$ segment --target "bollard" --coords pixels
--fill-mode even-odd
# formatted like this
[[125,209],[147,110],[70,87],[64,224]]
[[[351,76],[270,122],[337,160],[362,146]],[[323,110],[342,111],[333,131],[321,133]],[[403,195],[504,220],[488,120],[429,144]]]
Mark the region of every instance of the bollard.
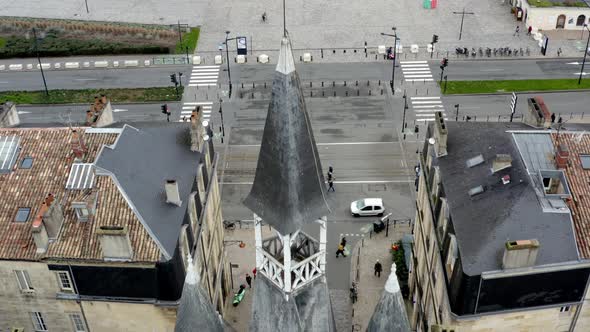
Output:
[[265,81],[264,83],[264,87],[266,90],[267,86],[267,84]]
[[418,95],[418,89],[416,87],[416,95]]
[[333,50],[333,54],[337,53],[335,52],[337,51]]
[[345,50],[344,48],[343,53],[346,53],[346,49]]
[[243,89],[244,87],[244,83],[242,81],[241,86]]
[[243,93],[241,91],[240,93],[240,99],[244,98],[243,97]]
[[335,81],[333,81],[333,87],[335,87]]
[[252,86],[252,88],[255,88],[255,83],[253,81]]
[[368,92],[369,97],[370,96],[372,95],[371,90],[368,91]]
[[498,117],[498,122],[500,122],[501,118],[500,114]]
[[378,59],[378,55],[376,53],[375,58],[376,61]]
[[367,84],[367,86],[370,86],[370,81],[368,79]]
[[584,117],[585,112],[583,112],[581,116],[581,119],[585,118]]
[[334,91],[333,94],[334,97],[336,97],[336,91]]
[[489,122],[489,116],[488,114],[486,122]]
[[346,90],[345,95],[348,96],[348,91],[347,92]]
[[429,93],[429,89],[427,87],[426,94],[427,96]]
[[357,53],[357,51],[358,50],[354,49],[354,53]]
[[251,95],[251,99],[254,99],[254,94],[252,91]]
[[355,84],[357,87],[358,85],[358,79]]
[[321,85],[323,88],[324,86],[324,82],[322,80]]
[[310,82],[310,89],[312,86],[312,82]]
[[323,89],[322,92],[322,97],[325,97],[325,93]]
[[381,81],[379,79],[378,84],[380,87],[381,85]]
[[383,89],[381,89],[381,95],[383,95]]
[[570,115],[570,119],[572,119],[573,115],[573,111]]
[[343,87],[344,85],[346,88],[347,84],[345,80],[344,83]]
[[323,52],[323,48],[319,51],[321,51],[321,58],[323,58],[324,57]]
[[360,96],[360,90],[357,89],[357,96]]
[[310,91],[310,97],[313,97],[313,91]]

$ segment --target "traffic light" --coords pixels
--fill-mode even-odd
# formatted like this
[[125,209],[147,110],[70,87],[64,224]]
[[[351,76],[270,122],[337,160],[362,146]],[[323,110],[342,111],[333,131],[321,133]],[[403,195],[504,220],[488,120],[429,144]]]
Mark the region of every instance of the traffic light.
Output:
[[433,35],[432,40],[432,44],[434,44],[438,42],[438,37],[439,39],[438,35]]
[[176,76],[176,74],[171,74],[170,77],[171,82],[175,84],[179,83],[178,82]]
[[163,104],[165,105],[161,105],[161,110],[163,114],[167,114],[168,112],[168,108],[167,104]]

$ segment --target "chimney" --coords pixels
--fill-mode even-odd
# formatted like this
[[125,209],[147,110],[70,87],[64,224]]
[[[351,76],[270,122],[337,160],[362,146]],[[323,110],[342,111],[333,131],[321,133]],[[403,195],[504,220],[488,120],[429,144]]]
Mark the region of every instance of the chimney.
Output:
[[492,172],[495,173],[501,170],[511,167],[512,157],[508,154],[497,154],[493,162],[492,168]]
[[445,156],[447,155],[447,143],[448,131],[441,111],[437,111],[435,114],[434,135],[435,141],[435,151],[438,157]]
[[193,111],[191,115],[190,122],[191,122],[190,126],[191,146],[191,151],[200,151],[203,141],[203,127],[201,121],[201,117],[202,113],[201,110],[201,106],[197,106]]
[[64,219],[61,204],[55,200],[53,195],[49,194],[45,200],[44,204],[47,206],[47,210],[43,215],[43,222],[45,226],[49,240],[52,241],[56,240],[58,236],[62,226]]
[[169,179],[171,180],[166,180],[165,186],[166,196],[166,203],[174,204],[178,206],[182,206],[182,202],[180,198],[179,190],[177,181],[175,180]]
[[567,146],[563,143],[562,143],[558,145],[555,157],[556,164],[559,169],[562,169],[567,167],[569,159],[569,150]]
[[32,224],[32,233],[33,239],[37,248],[35,253],[41,254],[45,253],[47,250],[49,242],[49,238],[43,221],[43,215],[47,212],[48,208],[45,200],[41,205],[41,206]]
[[116,261],[126,261],[131,260],[133,256],[133,252],[129,238],[128,232],[126,226],[101,226],[96,232],[99,237],[104,261],[105,260]]
[[537,256],[540,245],[536,238],[531,240],[526,240],[510,241],[506,242],[502,261],[503,265],[503,269],[517,268],[534,266],[536,261]]
[[82,135],[76,130],[72,130],[71,146],[76,159],[82,159],[84,156],[87,149]]
[[97,114],[97,118],[92,126],[98,128],[100,128],[111,125],[114,121],[113,110],[109,99],[105,95],[101,95],[101,110]]
[[11,127],[16,126],[20,124],[20,120],[16,108],[15,103],[8,102],[0,104],[0,128]]

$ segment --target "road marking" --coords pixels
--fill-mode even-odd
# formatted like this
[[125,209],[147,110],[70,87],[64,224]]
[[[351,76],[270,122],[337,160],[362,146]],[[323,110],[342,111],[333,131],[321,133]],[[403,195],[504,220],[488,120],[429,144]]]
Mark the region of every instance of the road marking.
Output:
[[191,78],[190,83],[215,83],[217,82],[216,78],[215,80],[205,79],[207,80],[192,80]]
[[427,63],[427,61],[400,61],[400,64],[412,64],[423,63]]
[[192,87],[210,86],[215,86],[218,84],[216,83],[191,83],[187,86]]
[[192,67],[194,68],[192,69],[204,69],[215,68],[219,68],[220,66],[221,65],[217,65],[201,66],[197,65]]
[[426,78],[424,79],[406,79],[406,81],[411,82],[416,82],[429,81],[433,81],[433,79],[431,78]]
[[[398,144],[398,142],[336,142],[334,143],[316,143],[317,146],[323,146],[352,145],[369,145],[390,144]],[[238,144],[234,145],[229,145],[232,147],[258,147],[261,145],[259,144]]]
[[581,63],[579,62],[570,62],[566,64],[577,65],[581,65]]
[[[335,184],[377,184],[398,183],[413,183],[416,181],[414,180],[361,180],[357,181],[334,181]],[[252,182],[226,182],[224,181],[219,183],[221,184],[234,185],[251,185],[254,183]]]
[[129,110],[125,109],[114,109],[113,112],[126,112]]
[[411,68],[406,67],[402,67],[402,71],[405,72],[415,71],[426,70],[428,69],[429,71],[429,67],[427,66],[421,66],[419,67],[409,67]]
[[197,76],[196,77],[192,77],[190,78],[191,82],[192,80],[205,79],[216,79],[219,77],[217,76]]
[[182,104],[187,105],[212,105],[213,103],[214,102],[207,101],[205,102],[185,102]]
[[440,108],[444,108],[444,105],[440,104],[438,105],[413,105],[413,108]]
[[438,96],[435,96],[431,97],[409,97],[413,100],[418,100],[435,99],[439,99],[442,97]]
[[401,66],[402,70],[406,68],[418,68],[416,67],[424,68],[428,68],[430,67],[426,64],[410,64],[406,65],[402,64]]
[[411,104],[442,104],[442,101],[438,100],[418,101],[413,101],[412,99]]
[[[403,75],[419,74],[431,74],[431,72],[429,71],[412,71],[408,72],[404,71]],[[404,76],[407,77],[409,76]]]
[[[416,117],[432,117],[432,113],[428,114],[415,114]],[[441,112],[444,116],[445,114],[444,110],[443,112]]]
[[432,77],[431,73],[430,75],[405,75],[406,78],[430,78]]
[[83,78],[81,79],[73,79],[76,81],[95,81],[99,79],[89,78]]
[[[588,75],[588,73],[584,72],[581,73],[583,76]],[[574,75],[580,75],[580,73],[579,71],[578,73],[574,73]]]
[[[417,110],[413,110],[417,113],[431,113],[432,115],[433,111],[432,109],[415,109]],[[442,111],[444,111],[444,107],[442,105],[438,106],[442,108]]]
[[[416,119],[417,122],[428,122],[433,121],[436,119],[434,118],[429,118],[425,119],[421,118],[422,119]],[[445,121],[448,121],[448,118],[444,118]]]
[[33,112],[23,111],[17,111],[18,114],[29,114]]
[[483,69],[479,71],[483,72],[491,72],[504,71],[504,69]]

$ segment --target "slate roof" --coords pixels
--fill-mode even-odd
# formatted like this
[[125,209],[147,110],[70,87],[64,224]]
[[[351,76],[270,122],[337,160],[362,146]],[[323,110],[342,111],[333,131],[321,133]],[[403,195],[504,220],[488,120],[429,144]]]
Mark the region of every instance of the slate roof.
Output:
[[174,332],[193,332],[197,331],[210,332],[223,332],[224,328],[219,315],[215,310],[206,292],[202,287],[200,283],[199,273],[197,273],[191,257],[190,257],[182,293],[177,313],[175,328]]
[[568,204],[572,212],[576,235],[576,241],[581,258],[590,259],[590,170],[582,168],[580,155],[590,155],[590,134],[584,133],[565,133],[561,132],[558,140],[555,132],[551,136],[555,149],[559,143],[564,144],[568,147],[570,156],[568,165],[565,169],[565,171],[571,191],[572,199]]
[[254,182],[250,193],[243,204],[282,234],[292,233],[301,228],[303,224],[312,222],[328,214],[330,210],[326,200],[326,187],[317,149],[300,84],[300,80],[295,68],[289,39],[285,36],[282,40],[278,63],[274,75],[271,100],[268,110]]
[[[512,135],[508,130],[530,129],[523,124],[489,123],[463,123],[447,122],[448,134],[447,146],[448,155],[437,159],[444,190],[449,206],[449,211],[455,232],[464,272],[469,275],[477,275],[483,272],[501,269],[501,265],[504,243],[508,240],[538,239],[541,244],[536,263],[538,265],[578,260],[578,256],[570,213],[543,212],[532,181],[528,174]],[[512,158],[512,167],[491,175],[491,164],[497,154],[509,154]],[[465,161],[480,154],[484,155],[484,163],[468,169]],[[481,185],[486,191],[471,198],[467,191]],[[503,185],[500,178],[506,174],[510,175],[511,183]]]
[[291,294],[287,300],[284,293],[270,282],[264,275],[260,275],[254,282],[254,289],[252,313],[249,330],[255,332],[278,331],[285,332],[316,331],[335,332],[335,326],[327,284],[319,278],[298,292]]
[[[182,124],[172,126],[150,127],[139,129],[126,125],[113,147],[105,147],[101,152],[96,162],[97,174],[108,175],[118,184],[122,193],[144,227],[158,246],[164,256],[168,259],[172,258],[188,203],[187,199],[191,191],[197,171],[197,166],[201,157],[200,153],[190,152],[190,138],[187,126]],[[183,202],[180,207],[165,202],[164,182],[169,179],[175,179],[178,183],[180,195]]]
[[401,294],[399,283],[396,274],[396,267],[394,262],[391,267],[391,272],[385,285],[385,289],[374,311],[367,328],[367,332],[393,331],[398,332],[408,332],[411,330],[403,298]]

